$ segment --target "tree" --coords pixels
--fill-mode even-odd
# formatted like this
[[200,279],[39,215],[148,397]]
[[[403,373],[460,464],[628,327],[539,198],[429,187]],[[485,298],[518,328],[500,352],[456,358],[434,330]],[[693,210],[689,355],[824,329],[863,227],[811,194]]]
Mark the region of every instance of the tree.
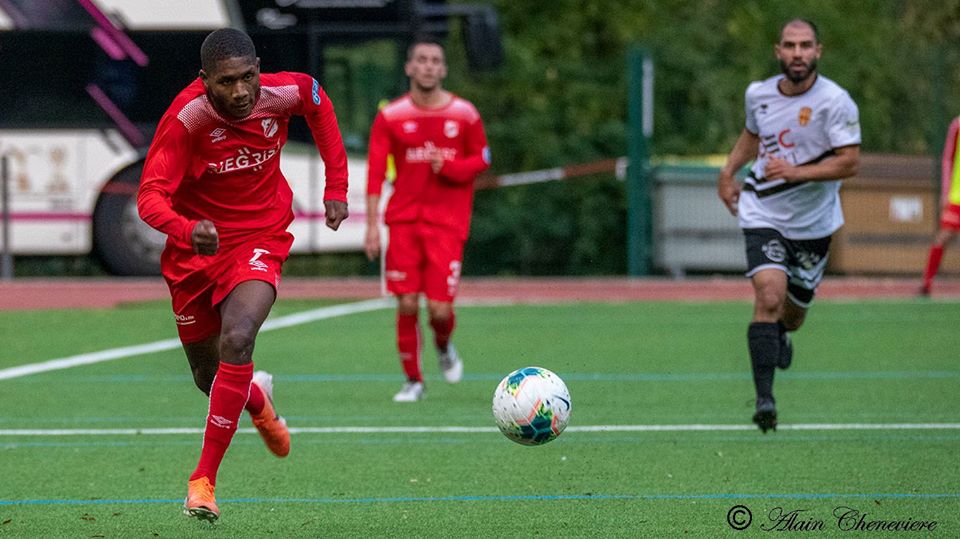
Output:
[[[718,0],[629,0],[615,3],[598,0],[556,0],[540,9],[531,9],[531,3],[496,0],[507,58],[504,67],[494,74],[469,74],[456,27],[449,41],[451,72],[448,86],[475,102],[483,113],[494,157],[494,172],[515,172],[625,155],[627,127],[626,50],[636,42],[650,50],[656,63],[654,153],[688,155],[726,153],[744,124],[743,91],[748,83],[778,73],[772,50],[782,24],[791,18],[802,17],[816,21],[825,50],[820,70],[849,90],[860,106],[864,151],[913,154],[937,152],[948,118],[960,112],[960,94],[944,90],[958,88],[960,1],[867,0],[862,2],[811,0],[784,3],[755,0],[725,2]],[[623,187],[609,179],[596,185],[572,182],[479,192],[477,196],[473,235],[467,249],[467,267],[487,273],[553,274],[624,273]]]

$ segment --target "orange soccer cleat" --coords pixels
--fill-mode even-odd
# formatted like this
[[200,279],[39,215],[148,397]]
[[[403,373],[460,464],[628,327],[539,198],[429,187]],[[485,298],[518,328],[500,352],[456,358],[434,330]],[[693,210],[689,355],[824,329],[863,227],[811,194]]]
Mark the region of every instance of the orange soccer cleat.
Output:
[[219,518],[219,509],[216,503],[214,493],[215,486],[210,483],[207,477],[202,477],[188,482],[188,494],[184,503],[184,514],[202,520],[213,522]]
[[252,421],[269,450],[278,457],[284,457],[288,455],[290,450],[290,435],[284,419],[276,414],[272,399],[272,375],[263,371],[254,372],[252,383],[257,385],[263,392],[266,397],[263,408],[259,414],[251,415]]

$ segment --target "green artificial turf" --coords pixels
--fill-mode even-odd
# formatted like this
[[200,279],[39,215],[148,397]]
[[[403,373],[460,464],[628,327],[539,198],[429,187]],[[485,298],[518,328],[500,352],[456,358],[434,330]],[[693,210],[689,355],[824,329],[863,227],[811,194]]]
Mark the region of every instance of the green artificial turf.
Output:
[[[794,366],[777,374],[776,393],[782,429],[765,435],[749,427],[753,393],[745,335],[752,307],[746,303],[638,303],[517,306],[459,306],[455,340],[467,367],[463,382],[453,386],[440,381],[428,326],[423,327],[427,399],[410,405],[390,402],[403,381],[394,350],[394,312],[389,308],[325,319],[261,333],[255,353],[256,366],[274,373],[276,406],[294,429],[346,428],[347,432],[294,432],[290,457],[272,458],[254,432],[239,432],[226,456],[216,485],[222,516],[215,526],[180,516],[180,505],[199,451],[207,400],[194,386],[180,348],[0,380],[0,537],[647,537],[763,535],[776,531],[776,515],[797,511],[793,526],[809,525],[814,536],[960,536],[960,331],[960,303],[923,301],[817,302],[795,340]],[[0,369],[176,338],[168,304],[159,301],[101,310],[0,312]],[[542,447],[520,447],[496,432],[489,407],[495,386],[506,373],[529,364],[550,368],[567,382],[574,405],[569,431]],[[872,521],[937,521],[933,532],[841,531],[836,513],[841,506],[867,514],[863,526]],[[735,532],[728,523],[728,513],[736,504],[748,507],[754,518],[746,532]],[[272,318],[325,307],[330,302],[280,301]],[[13,429],[42,429],[42,435],[14,434]],[[448,431],[445,427],[472,427],[468,432]],[[912,428],[930,422],[944,428]]]

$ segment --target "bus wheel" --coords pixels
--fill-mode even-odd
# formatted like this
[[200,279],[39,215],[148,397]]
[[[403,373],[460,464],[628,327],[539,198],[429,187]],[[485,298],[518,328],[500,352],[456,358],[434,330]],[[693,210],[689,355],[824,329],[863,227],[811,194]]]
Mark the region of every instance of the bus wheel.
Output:
[[160,257],[166,238],[164,234],[155,230],[141,220],[136,207],[136,196],[144,161],[138,161],[123,169],[107,183],[101,192],[96,204],[93,217],[93,235],[94,251],[108,270],[115,275],[132,276],[145,276],[160,275]]

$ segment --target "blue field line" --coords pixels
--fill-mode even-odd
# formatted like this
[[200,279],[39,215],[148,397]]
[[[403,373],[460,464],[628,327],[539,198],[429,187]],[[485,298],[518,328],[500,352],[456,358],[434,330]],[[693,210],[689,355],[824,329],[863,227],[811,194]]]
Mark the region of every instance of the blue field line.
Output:
[[[495,426],[479,426],[410,425],[406,426],[341,426],[319,427],[289,427],[289,433],[296,434],[340,435],[345,434],[489,434],[499,431]],[[150,428],[62,429],[0,429],[0,437],[103,436],[137,436],[203,435],[204,429],[199,427]],[[751,424],[719,424],[696,423],[692,424],[625,424],[603,425],[579,425],[567,427],[565,432],[611,433],[616,432],[707,432],[730,431],[753,431],[757,428]],[[960,423],[789,423],[778,425],[779,429],[785,431],[845,431],[960,430]],[[237,434],[256,434],[255,428],[237,428]]]
[[[752,374],[743,372],[685,373],[563,373],[563,380],[570,382],[704,382],[752,380]],[[940,370],[902,371],[791,371],[778,374],[778,378],[798,380],[895,380],[918,379],[951,379],[960,378],[960,371]],[[377,373],[371,374],[278,374],[274,376],[276,381],[295,383],[384,382],[393,383],[400,379],[400,375],[395,373]],[[129,374],[95,375],[74,375],[62,374],[73,383],[192,383],[193,379],[189,374],[175,375]],[[499,382],[504,374],[493,373],[466,373],[462,379],[467,381]],[[425,375],[426,380],[441,380],[440,375]],[[49,383],[49,377],[32,379],[37,383]]]
[[[563,379],[568,382],[697,382],[734,381],[752,380],[752,373],[745,372],[683,373],[581,373],[571,372],[562,374]],[[960,378],[960,371],[939,371],[863,371],[845,372],[839,371],[785,372],[778,375],[783,379],[812,380],[843,379],[867,380],[878,379],[943,379]],[[277,380],[289,382],[358,382],[371,381],[395,382],[399,376],[395,374],[358,374],[340,375],[322,374],[302,375],[276,375]],[[491,373],[463,374],[463,381],[501,381],[503,374]],[[434,376],[438,381],[440,376]]]
[[[857,499],[951,499],[960,498],[960,492],[952,493],[779,493],[761,494],[739,493],[671,494],[613,494],[553,495],[470,495],[458,496],[414,497],[320,498],[244,498],[222,499],[218,503],[239,504],[383,504],[449,502],[504,502],[527,501],[589,501],[632,500],[655,501],[729,500],[792,500]],[[169,504],[183,504],[183,499],[103,499],[87,500],[65,499],[25,499],[21,500],[0,500],[0,506],[26,505],[30,506],[81,505]]]
[[[693,438],[671,438],[666,440],[688,444],[701,444],[707,442],[738,442],[771,444],[828,443],[860,443],[865,440],[880,442],[960,442],[960,434],[948,435],[931,434],[921,435],[882,434],[868,436],[863,434],[852,437],[837,437],[810,435],[757,439],[755,431],[744,429],[738,435],[718,435]],[[461,446],[481,443],[493,445],[500,444],[504,441],[498,437],[468,439],[463,437],[423,437],[415,438],[406,437],[402,438],[319,438],[297,439],[297,446],[390,446],[435,445]],[[144,447],[152,449],[163,447],[196,447],[197,441],[193,438],[185,440],[158,439],[153,438],[126,442],[112,440],[87,442],[33,441],[0,442],[0,450],[58,449],[67,448],[84,449]],[[600,434],[596,435],[582,434],[577,439],[577,443],[616,444],[637,444],[638,436]],[[252,437],[247,439],[235,438],[230,446],[262,447],[261,439]],[[567,440],[560,440],[556,444],[566,444]]]

